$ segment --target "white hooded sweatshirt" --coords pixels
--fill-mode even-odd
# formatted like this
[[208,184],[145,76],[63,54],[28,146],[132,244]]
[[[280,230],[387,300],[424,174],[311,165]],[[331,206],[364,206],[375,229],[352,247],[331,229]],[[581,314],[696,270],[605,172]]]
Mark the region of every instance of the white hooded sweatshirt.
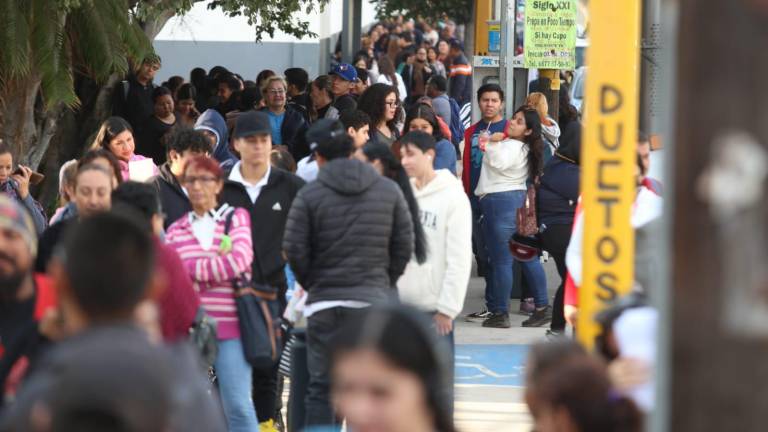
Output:
[[420,209],[420,218],[427,239],[428,251],[426,262],[420,265],[412,258],[397,284],[401,301],[428,312],[438,312],[454,318],[462,311],[471,272],[472,248],[471,242],[472,220],[470,204],[460,181],[447,170],[437,170],[437,176],[422,189],[416,189],[415,179],[410,181]]
[[542,128],[542,133],[545,143],[549,145],[553,154],[559,147],[559,138],[561,134],[560,128],[555,120],[549,117],[550,125],[548,126],[543,123],[541,124]]

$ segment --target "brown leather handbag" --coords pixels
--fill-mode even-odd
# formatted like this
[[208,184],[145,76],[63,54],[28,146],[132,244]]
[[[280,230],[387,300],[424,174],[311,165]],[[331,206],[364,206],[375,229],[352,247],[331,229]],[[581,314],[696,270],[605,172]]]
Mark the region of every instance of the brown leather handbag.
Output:
[[528,186],[524,203],[521,207],[517,209],[516,215],[517,231],[520,234],[524,236],[531,236],[536,235],[539,231],[536,208],[536,189],[538,182],[538,177],[535,182]]

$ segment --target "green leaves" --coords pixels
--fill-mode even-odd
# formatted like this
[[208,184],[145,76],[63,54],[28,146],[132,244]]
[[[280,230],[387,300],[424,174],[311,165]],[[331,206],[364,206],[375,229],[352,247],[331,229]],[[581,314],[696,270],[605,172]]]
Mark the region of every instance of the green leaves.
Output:
[[79,102],[75,91],[73,75],[75,71],[99,81],[106,81],[113,73],[125,73],[128,69],[128,60],[141,61],[152,49],[151,43],[144,34],[136,19],[130,14],[128,0],[0,0],[0,66],[0,82],[22,79],[40,79],[42,97],[48,109],[60,102],[74,108]]
[[285,33],[299,38],[317,36],[309,30],[309,22],[296,19],[294,15],[299,12],[304,11],[308,13],[321,10],[327,4],[329,0],[212,0],[208,5],[209,10],[219,8],[231,17],[238,16],[243,16],[247,18],[249,23],[256,28],[255,40],[260,41],[265,33],[274,38],[275,29]]
[[[295,18],[293,14],[302,11],[308,14],[314,11],[320,11],[327,4],[329,0],[212,0],[207,6],[209,10],[219,9],[231,17],[242,16],[246,17],[249,23],[255,26],[254,40],[260,41],[265,34],[273,37],[276,30],[301,38],[307,36],[315,36],[309,29],[309,23]],[[182,14],[188,12],[194,4],[205,0],[137,0],[135,4],[135,14],[141,21],[145,22],[168,13],[170,11],[176,14]]]
[[29,45],[32,56],[32,63],[36,72],[40,77],[43,97],[49,107],[58,102],[62,102],[69,106],[75,106],[78,102],[73,85],[73,78],[70,66],[69,41],[65,33],[65,13],[60,9],[51,9],[48,0],[32,0],[31,36]]
[[0,0],[0,47],[0,79],[18,78],[29,73],[31,69],[29,46],[29,26],[25,14],[29,9],[29,2],[17,2],[13,0]]
[[393,16],[402,15],[413,18],[423,18],[435,21],[441,20],[448,17],[454,20],[458,23],[466,23],[471,19],[472,9],[475,3],[471,0],[379,0],[376,4],[377,15],[381,18],[388,18]]
[[[73,108],[79,104],[74,84],[75,72],[104,83],[111,75],[127,73],[130,64],[139,64],[154,50],[142,26],[152,20],[160,22],[174,14],[182,14],[190,10],[194,4],[204,0],[0,0],[0,84],[22,79],[40,80],[42,98],[48,108],[61,102]],[[207,6],[211,9],[220,9],[230,16],[244,16],[256,29],[255,40],[259,42],[265,34],[273,37],[276,30],[301,38],[314,35],[309,29],[309,23],[293,17],[298,12],[320,11],[329,0],[212,0]]]

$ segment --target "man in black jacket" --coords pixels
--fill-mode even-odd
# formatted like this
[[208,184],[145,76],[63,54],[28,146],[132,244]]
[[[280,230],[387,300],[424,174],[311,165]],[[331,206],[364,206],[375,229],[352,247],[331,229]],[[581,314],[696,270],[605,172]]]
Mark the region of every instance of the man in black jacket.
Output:
[[309,113],[309,109],[312,103],[307,88],[309,84],[309,77],[307,71],[301,68],[289,68],[284,71],[285,78],[288,85],[287,91],[288,99],[288,105],[300,112],[307,122],[310,122]]
[[[249,111],[238,116],[234,132],[234,148],[241,158],[227,176],[220,198],[221,202],[248,210],[252,223],[251,227],[254,256],[252,271],[254,281],[278,288],[282,311],[285,306],[285,295],[287,288],[285,273],[285,262],[282,255],[283,234],[289,210],[298,191],[304,184],[303,180],[289,172],[270,166],[270,154],[272,147],[270,119],[265,112]],[[277,396],[277,368],[270,370],[253,370],[253,399],[260,424],[275,419]]]
[[393,288],[410,258],[413,246],[413,229],[407,204],[398,186],[390,180],[380,175],[368,164],[350,158],[353,151],[353,141],[339,122],[325,119],[314,124],[307,133],[307,141],[314,145],[320,171],[316,181],[310,183],[299,192],[289,214],[283,247],[298,281],[309,292],[305,314],[308,318],[307,339],[310,380],[306,402],[306,426],[322,426],[334,424],[334,417],[329,400],[330,343],[344,323],[367,306],[390,301],[396,294]]
[[357,108],[357,103],[355,98],[350,93],[358,78],[356,70],[352,65],[345,63],[340,63],[334,67],[329,74],[332,80],[332,85],[331,90],[334,96],[334,100],[330,109],[326,113],[325,118],[330,119],[338,119],[343,111]]
[[154,106],[152,98],[152,93],[156,87],[152,81],[156,73],[161,68],[161,58],[155,54],[147,56],[137,70],[125,80],[115,85],[112,98],[113,107],[113,115],[122,117],[129,122],[136,134],[140,131],[142,123],[153,114]]
[[449,69],[449,96],[457,101],[458,105],[463,108],[467,104],[472,103],[472,67],[464,54],[463,44],[457,40],[452,40],[450,48],[451,65]]
[[201,131],[188,128],[181,128],[173,132],[167,143],[167,157],[168,161],[159,168],[160,173],[150,181],[157,189],[165,216],[164,225],[165,230],[174,222],[192,210],[188,196],[180,184],[180,179],[187,161],[197,156],[211,154],[210,142]]

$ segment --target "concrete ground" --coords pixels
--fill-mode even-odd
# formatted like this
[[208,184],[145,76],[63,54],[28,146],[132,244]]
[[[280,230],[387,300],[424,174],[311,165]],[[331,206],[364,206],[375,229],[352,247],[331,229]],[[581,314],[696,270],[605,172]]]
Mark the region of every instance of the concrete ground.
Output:
[[[532,424],[523,396],[525,353],[529,345],[544,340],[547,326],[538,328],[524,328],[520,326],[527,317],[516,313],[520,303],[515,299],[510,304],[512,328],[508,329],[497,329],[483,328],[480,323],[465,322],[464,315],[483,309],[485,281],[473,274],[470,284],[463,314],[456,322],[456,337],[457,353],[455,418],[457,426],[461,432],[527,432],[531,430]],[[560,281],[553,260],[544,263],[551,299]]]
[[[524,328],[520,325],[528,317],[516,313],[519,307],[519,301],[513,299],[510,304],[512,328],[506,329],[483,328],[480,323],[465,322],[464,316],[482,309],[484,305],[484,292],[485,282],[473,272],[463,312],[455,322],[456,362],[455,417],[457,428],[462,432],[528,432],[532,430],[532,422],[524,400],[524,371],[526,351],[531,344],[545,340],[545,332],[548,326],[536,328]],[[544,263],[547,278],[550,300],[560,282],[553,260]],[[288,392],[289,384],[286,379],[283,396],[283,415],[287,420]]]

